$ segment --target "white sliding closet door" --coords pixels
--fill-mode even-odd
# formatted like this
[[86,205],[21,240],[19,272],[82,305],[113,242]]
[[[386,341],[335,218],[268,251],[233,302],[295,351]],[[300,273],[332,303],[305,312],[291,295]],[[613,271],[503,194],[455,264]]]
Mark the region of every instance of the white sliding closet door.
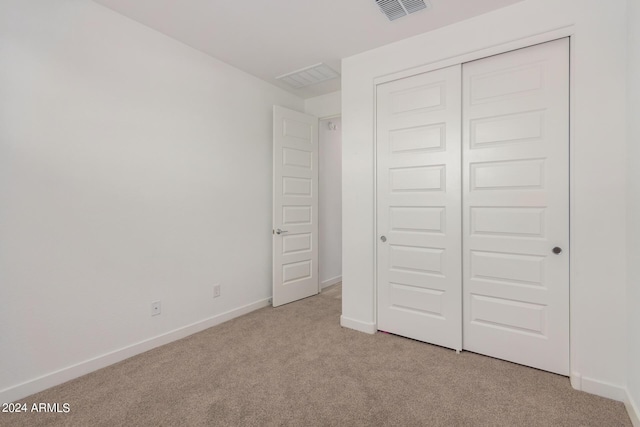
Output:
[[464,349],[565,375],[569,374],[569,144],[569,71],[568,38],[463,64],[463,229]]
[[569,372],[569,40],[563,39],[382,84],[377,86],[377,329],[458,350],[464,349],[565,375]]
[[378,329],[459,350],[462,344],[461,317],[461,201],[460,138],[461,78],[460,65],[443,69],[380,85],[377,89],[377,225]]

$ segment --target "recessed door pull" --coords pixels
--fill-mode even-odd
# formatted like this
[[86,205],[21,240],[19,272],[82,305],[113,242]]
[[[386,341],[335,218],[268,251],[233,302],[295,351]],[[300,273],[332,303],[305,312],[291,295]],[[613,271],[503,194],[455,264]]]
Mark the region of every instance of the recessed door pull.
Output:
[[554,255],[555,253],[556,255],[561,253],[562,251],[563,250],[559,247],[554,247],[552,251],[553,251]]

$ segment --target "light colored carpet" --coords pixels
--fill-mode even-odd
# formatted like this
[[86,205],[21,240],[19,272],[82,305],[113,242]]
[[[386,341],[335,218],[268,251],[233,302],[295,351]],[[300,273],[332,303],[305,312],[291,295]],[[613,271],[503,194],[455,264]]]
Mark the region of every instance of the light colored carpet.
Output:
[[467,352],[457,355],[453,351],[388,334],[369,335],[339,327],[341,289],[338,284],[317,296],[277,308],[265,308],[29,397],[21,402],[69,403],[72,411],[67,414],[0,414],[0,426],[68,425],[73,426],[163,426],[182,425],[205,426],[500,426],[631,426],[630,421],[622,403],[572,390],[568,378]]

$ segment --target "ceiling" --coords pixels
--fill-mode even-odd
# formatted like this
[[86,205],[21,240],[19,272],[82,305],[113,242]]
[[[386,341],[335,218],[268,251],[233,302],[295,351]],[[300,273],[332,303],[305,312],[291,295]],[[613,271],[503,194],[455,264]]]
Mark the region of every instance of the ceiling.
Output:
[[522,1],[518,0],[430,0],[431,7],[390,22],[379,9],[374,0],[134,0],[93,0],[98,3],[257,77],[305,98],[326,94],[340,89],[340,79],[334,79],[303,88],[294,89],[276,80],[275,77],[322,62],[339,72],[341,59]]

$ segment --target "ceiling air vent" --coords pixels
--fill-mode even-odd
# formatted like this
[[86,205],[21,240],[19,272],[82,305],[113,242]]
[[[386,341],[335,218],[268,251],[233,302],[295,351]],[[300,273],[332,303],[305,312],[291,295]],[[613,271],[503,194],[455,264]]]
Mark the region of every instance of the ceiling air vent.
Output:
[[387,17],[391,21],[426,8],[430,6],[428,0],[375,0],[381,10]]
[[339,77],[339,73],[332,69],[324,63],[320,63],[286,74],[285,74],[275,78],[297,89]]

